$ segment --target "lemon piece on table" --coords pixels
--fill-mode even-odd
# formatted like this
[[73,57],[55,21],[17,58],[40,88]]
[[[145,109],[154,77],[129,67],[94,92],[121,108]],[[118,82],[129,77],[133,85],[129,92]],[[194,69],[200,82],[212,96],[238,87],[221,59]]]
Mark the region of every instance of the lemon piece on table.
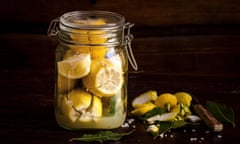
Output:
[[154,121],[170,121],[174,120],[174,119],[177,115],[179,113],[174,112],[170,112],[168,113],[164,113],[160,115],[161,114],[155,115],[147,119],[148,122],[150,123],[154,123]]
[[177,106],[172,107],[170,111],[173,112],[180,113],[181,109],[181,108],[180,104],[175,105]]
[[90,71],[90,67],[91,63],[90,54],[89,54],[81,53],[83,54],[76,55],[69,57],[68,58],[58,62],[57,65],[58,69],[58,73],[68,78],[74,79],[78,79],[83,77],[87,75]]
[[189,93],[185,92],[179,92],[175,94],[176,98],[177,98],[177,102],[180,103],[184,104],[185,105],[190,106],[191,105],[192,97]]
[[123,80],[123,74],[122,69],[114,65],[109,60],[105,59],[99,59],[97,60],[92,60],[90,73],[85,77],[82,80],[83,83],[86,88],[91,92],[97,96],[104,97],[109,97],[114,95],[122,88]]
[[149,111],[156,107],[156,105],[150,102],[148,103],[140,104],[136,105],[136,108],[135,109],[131,111],[131,115],[132,114],[136,116],[141,116],[148,112]]
[[164,93],[162,94],[155,100],[155,104],[160,107],[162,108],[166,108],[167,105],[170,105],[170,107],[173,107],[177,105],[177,99],[175,95],[168,93]]
[[148,90],[150,91],[147,91],[134,98],[132,102],[132,107],[134,107],[135,109],[136,105],[137,105],[146,103],[151,101],[155,101],[157,97],[157,91],[153,90]]
[[74,89],[65,96],[61,106],[63,114],[64,114],[73,122],[77,121],[75,120],[84,121],[82,122],[87,121],[94,120],[94,118],[100,117],[102,114],[102,104],[101,99],[88,93],[82,90],[78,89]]

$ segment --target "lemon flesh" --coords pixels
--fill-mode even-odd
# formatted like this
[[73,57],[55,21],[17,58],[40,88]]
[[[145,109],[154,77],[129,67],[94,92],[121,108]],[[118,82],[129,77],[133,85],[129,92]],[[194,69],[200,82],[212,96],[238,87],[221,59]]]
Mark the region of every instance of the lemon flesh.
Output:
[[114,95],[122,88],[123,80],[123,74],[122,69],[113,65],[114,64],[110,61],[106,59],[101,59],[103,60],[92,60],[90,73],[85,77],[82,80],[83,83],[86,88],[91,92],[97,96],[104,97],[109,97]]
[[58,62],[57,65],[58,69],[58,73],[65,77],[73,79],[77,79],[81,78],[85,76],[90,72],[90,68],[91,62],[90,56],[89,54],[81,53],[83,54],[75,55],[71,56],[66,59],[63,60]]
[[64,99],[62,103],[62,110],[63,114],[67,116],[70,120],[71,122],[75,122],[78,120],[82,122],[86,122],[88,121],[95,120],[102,115],[102,104],[101,99],[88,93],[84,91],[79,89],[74,89],[76,90],[73,90],[69,93],[67,95]]

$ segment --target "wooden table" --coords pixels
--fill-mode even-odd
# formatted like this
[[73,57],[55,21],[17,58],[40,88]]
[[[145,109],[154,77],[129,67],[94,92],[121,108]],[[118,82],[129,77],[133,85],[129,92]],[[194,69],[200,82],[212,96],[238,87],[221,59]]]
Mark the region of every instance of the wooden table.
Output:
[[[165,92],[187,91],[197,96],[203,104],[207,99],[223,103],[234,108],[236,123],[236,129],[228,124],[224,124],[224,131],[220,133],[213,133],[203,124],[196,126],[188,126],[166,133],[163,138],[154,139],[150,134],[146,132],[142,124],[139,120],[135,120],[127,127],[119,128],[118,131],[127,131],[134,129],[137,131],[117,142],[106,142],[116,144],[131,144],[135,143],[144,144],[149,143],[153,144],[157,143],[170,144],[188,144],[192,143],[211,144],[230,144],[239,143],[240,131],[239,125],[240,107],[239,103],[240,91],[240,70],[239,66],[240,62],[240,36],[235,35],[219,36],[189,36],[173,37],[135,38],[133,45],[136,58],[139,65],[139,71],[135,72],[130,68],[129,73],[128,96],[129,105],[128,110],[132,109],[130,105],[132,99],[142,92],[152,89],[156,90],[160,93]],[[73,137],[81,136],[85,131],[72,132],[58,127],[55,121],[53,104],[54,86],[54,49],[57,42],[43,35],[21,35],[9,34],[0,37],[2,46],[0,50],[0,85],[1,89],[0,102],[0,129],[0,144],[15,143],[40,144],[51,143],[63,144],[70,143],[69,139]],[[126,119],[133,119],[130,116]]]

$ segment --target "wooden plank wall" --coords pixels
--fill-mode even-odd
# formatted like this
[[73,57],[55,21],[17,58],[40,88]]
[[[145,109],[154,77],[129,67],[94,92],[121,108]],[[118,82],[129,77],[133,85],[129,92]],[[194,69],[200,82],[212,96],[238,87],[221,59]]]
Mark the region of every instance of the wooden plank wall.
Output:
[[[240,32],[240,1],[236,0],[211,0],[207,1],[199,0],[192,1],[188,0],[113,0],[42,0],[28,1],[30,0],[9,0],[1,2],[0,8],[1,16],[0,22],[1,26],[0,33],[0,42],[2,43],[0,51],[0,61],[8,61],[1,64],[4,68],[18,67],[31,68],[39,69],[54,67],[54,49],[57,42],[45,36],[50,21],[66,12],[76,10],[104,10],[117,12],[125,16],[128,21],[135,23],[135,27],[131,30],[135,37],[133,44],[134,51],[138,62],[140,71],[157,71],[161,73],[198,74],[223,74],[237,75],[240,71],[238,67],[240,60],[239,56],[240,50],[239,36]],[[17,59],[12,59],[9,55],[13,55]]]
[[[206,32],[208,31],[200,28],[210,27],[215,30],[218,28],[227,27],[237,28],[240,23],[240,8],[239,10],[240,1],[236,0],[211,0],[207,1],[197,0],[193,1],[189,0],[113,0],[66,0],[68,1],[60,0],[53,0],[49,1],[45,0],[38,0],[34,1],[24,0],[19,1],[15,0],[2,1],[0,7],[1,17],[0,24],[8,28],[4,29],[0,31],[8,31],[35,32],[39,32],[44,33],[50,21],[68,11],[81,10],[104,10],[117,12],[125,16],[127,20],[135,23],[137,27],[141,27],[141,29],[147,29],[150,27],[160,27],[163,34],[180,33],[185,33],[191,29],[197,28]],[[170,32],[164,31],[166,29],[170,30]]]

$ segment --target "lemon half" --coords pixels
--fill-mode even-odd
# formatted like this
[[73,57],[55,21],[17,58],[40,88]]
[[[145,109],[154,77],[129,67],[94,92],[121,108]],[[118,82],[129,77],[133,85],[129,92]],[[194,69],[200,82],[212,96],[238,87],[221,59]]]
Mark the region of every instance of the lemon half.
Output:
[[106,59],[103,59],[99,60],[92,60],[90,73],[85,77],[82,80],[82,81],[84,85],[89,91],[98,96],[103,97],[107,97],[115,95],[121,88],[123,83],[123,73],[121,68],[117,66],[116,66],[110,61]]
[[91,63],[90,54],[82,53],[78,55],[74,55],[67,58],[63,60],[58,62],[57,64],[58,68],[58,73],[68,78],[75,79],[81,78],[87,75],[90,71],[90,67]]
[[78,120],[84,122],[88,121],[95,120],[102,115],[102,104],[101,99],[86,92],[82,90],[78,89],[74,89],[65,96],[63,101],[62,104],[62,112],[73,122],[77,121]]

